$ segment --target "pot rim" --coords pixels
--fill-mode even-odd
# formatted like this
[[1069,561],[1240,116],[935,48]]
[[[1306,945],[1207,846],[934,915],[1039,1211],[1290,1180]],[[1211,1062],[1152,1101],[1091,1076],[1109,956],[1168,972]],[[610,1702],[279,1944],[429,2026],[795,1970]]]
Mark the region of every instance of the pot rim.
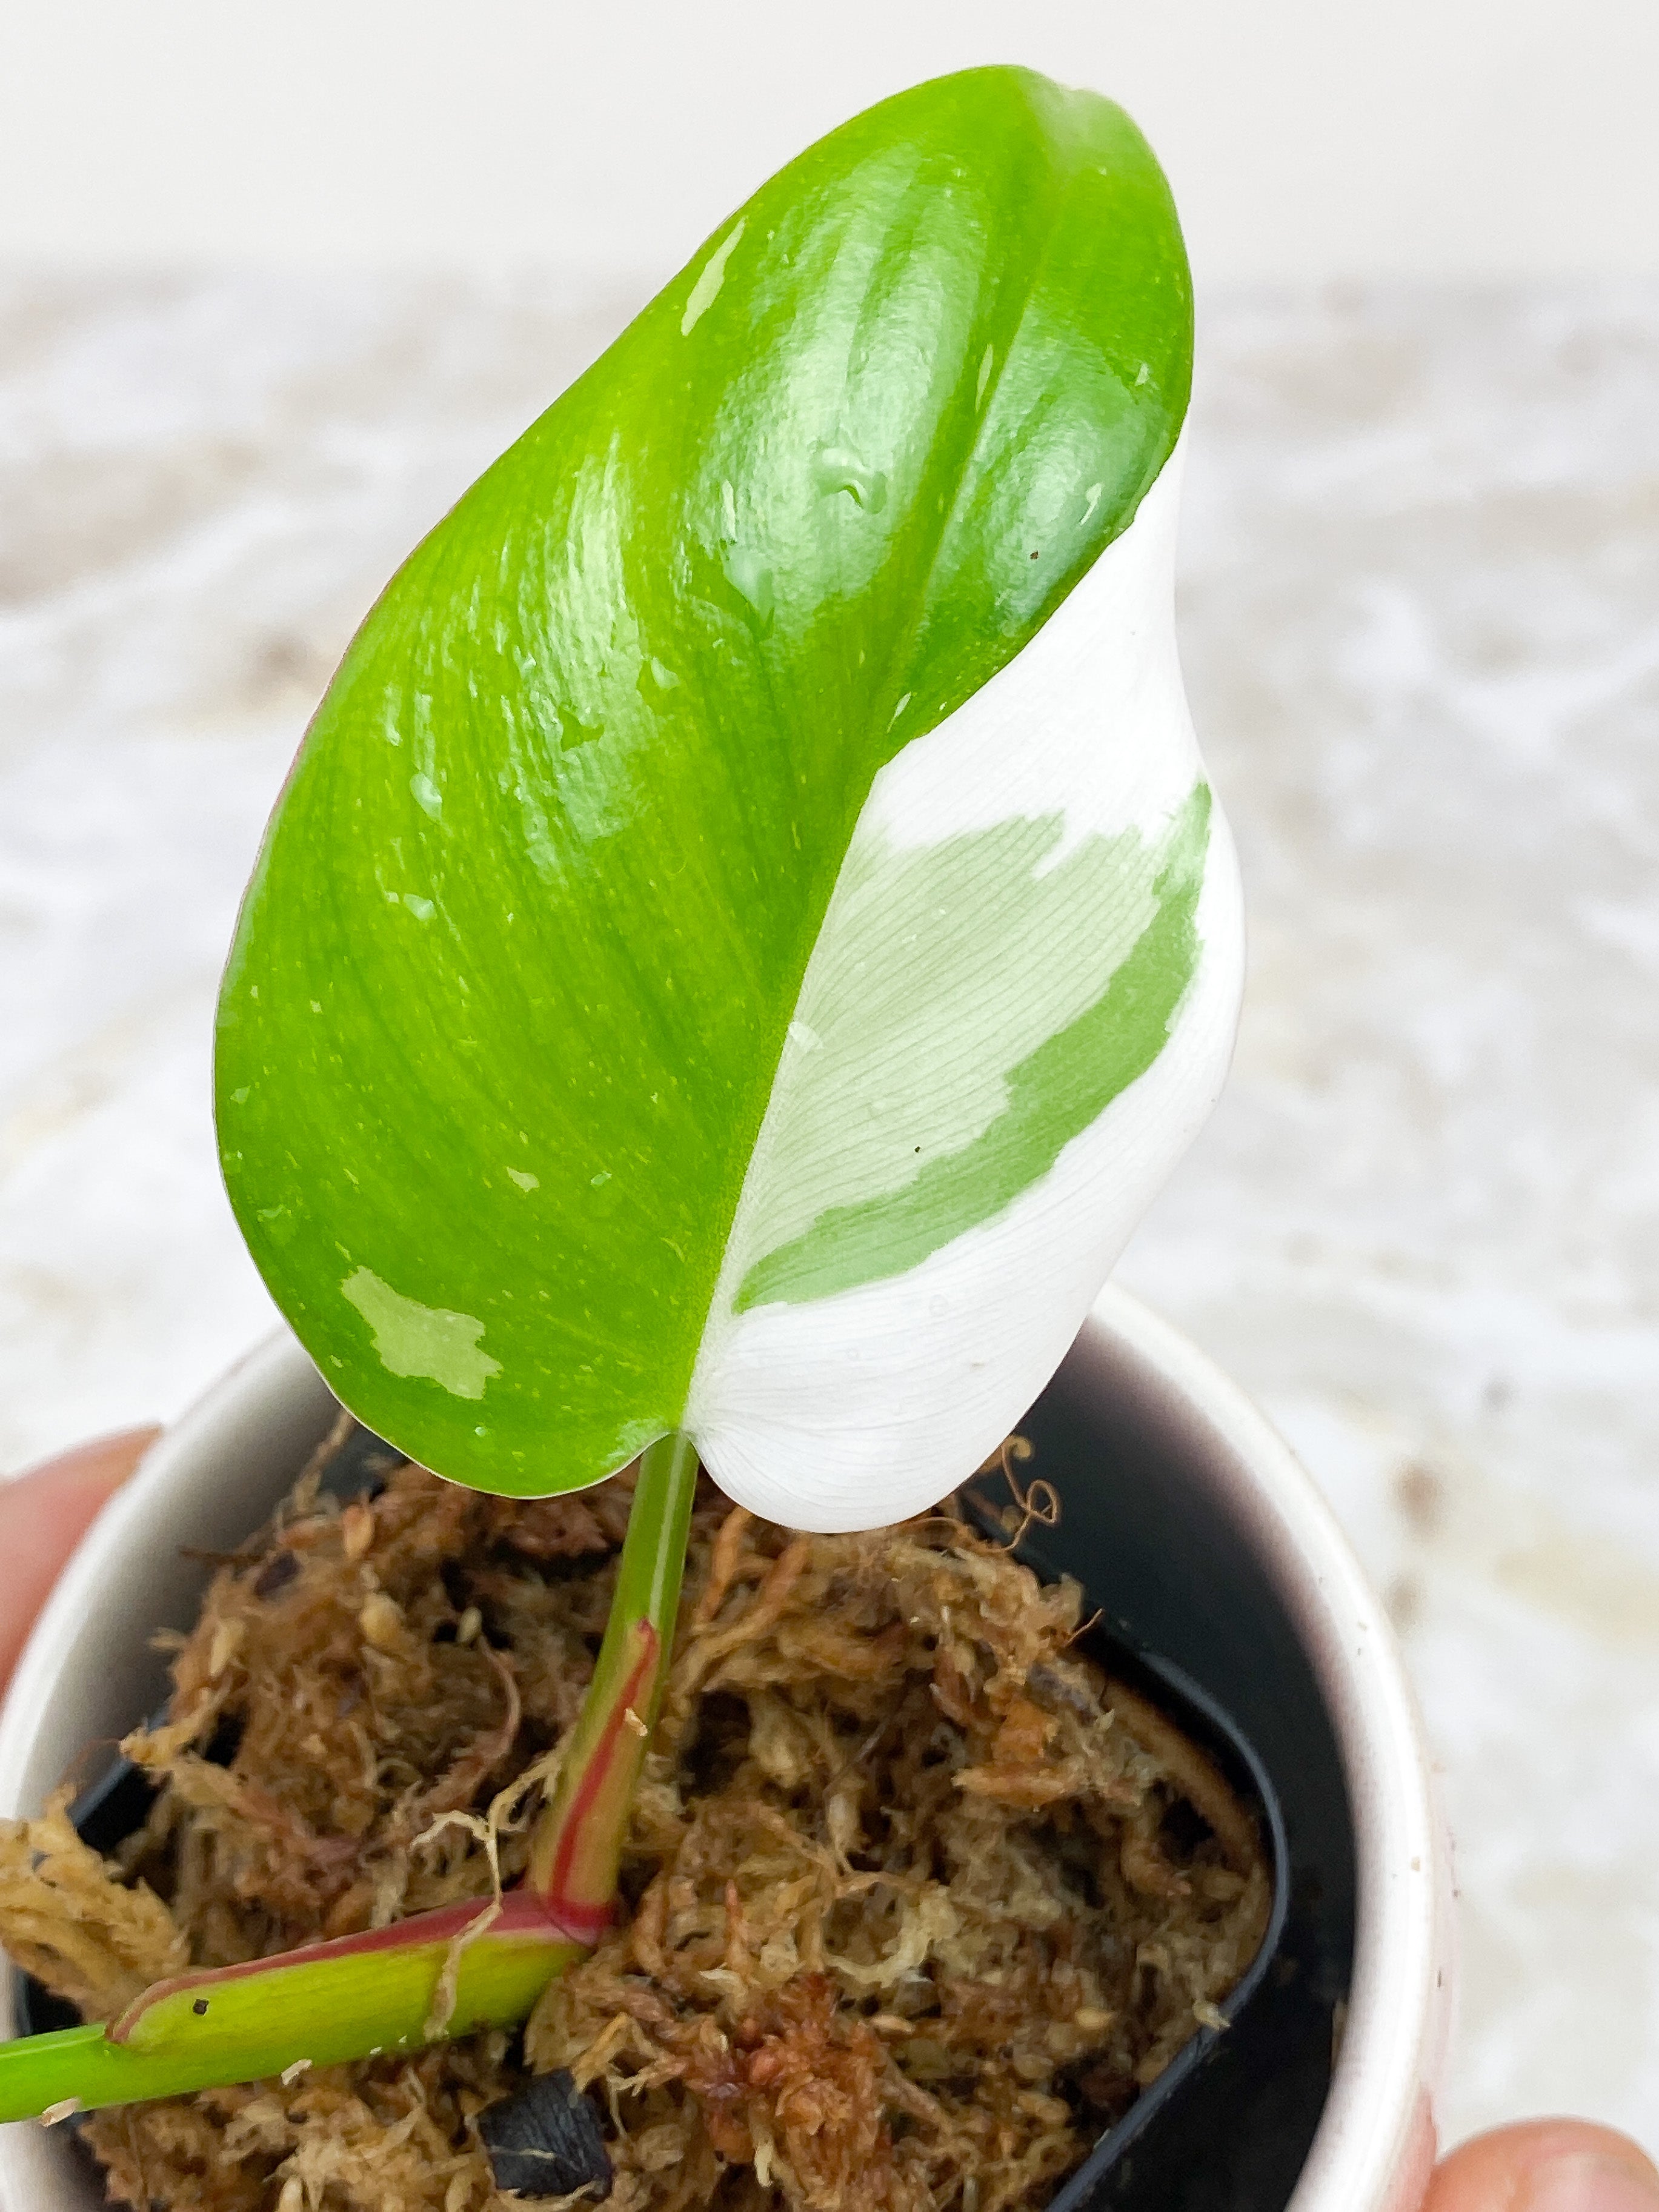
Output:
[[1335,1729],[1349,1796],[1356,1856],[1357,1905],[1354,1960],[1347,2013],[1325,2110],[1287,2212],[1416,2212],[1437,2153],[1433,2100],[1443,2075],[1451,2023],[1455,1936],[1449,1844],[1417,1705],[1395,1632],[1333,1511],[1288,1445],[1245,1392],[1178,1329],[1128,1292],[1109,1284],[1097,1302],[1089,1322],[1138,1354],[1219,1434],[1233,1457],[1213,1471],[1306,1648]]
[[[1351,1802],[1358,1882],[1356,1942],[1349,2008],[1325,2109],[1287,2212],[1414,2212],[1435,2154],[1431,2098],[1443,2061],[1451,2001],[1449,1856],[1417,1711],[1392,1629],[1331,1511],[1282,1438],[1246,1395],[1181,1332],[1127,1292],[1109,1285],[1085,1322],[1081,1338],[1114,1344],[1136,1358],[1171,1417],[1194,1418],[1212,1433],[1206,1473],[1276,1589],[1307,1650],[1337,1735]],[[295,1338],[283,1328],[244,1355],[166,1431],[94,1522],[42,1610],[0,1712],[0,1818],[36,1809],[59,1775],[62,1741],[88,1741],[93,1731],[75,1727],[88,1688],[130,1651],[119,1604],[124,1565],[157,1543],[151,1501],[157,1493],[194,1492],[225,1450],[225,1431],[322,1407],[326,1388]],[[57,2148],[30,2122],[0,2129],[0,2203],[12,2212],[46,2212],[56,2195]],[[0,1990],[0,2033],[12,2032],[9,1979]]]

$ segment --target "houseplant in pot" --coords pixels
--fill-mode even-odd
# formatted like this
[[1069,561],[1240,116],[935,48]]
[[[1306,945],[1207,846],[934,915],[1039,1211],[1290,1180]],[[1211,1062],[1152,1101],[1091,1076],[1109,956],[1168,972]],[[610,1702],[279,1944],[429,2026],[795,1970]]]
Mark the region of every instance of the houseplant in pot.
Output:
[[416,553],[359,636],[314,726],[266,843],[224,987],[219,1095],[227,1177],[257,1258],[331,1386],[380,1435],[451,1480],[531,1498],[583,1488],[637,1459],[633,1509],[605,1644],[516,1890],[491,1905],[209,1979],[187,1971],[73,2047],[100,2075],[51,2084],[84,2103],[271,2073],[522,2017],[555,1969],[599,1937],[667,1652],[698,1456],[736,1502],[797,1529],[866,1528],[932,1504],[983,1458],[1059,1360],[1127,1229],[1214,1096],[1237,998],[1237,903],[1225,838],[1199,775],[1167,634],[1170,499],[1190,345],[1184,265],[1161,179],[1117,110],[1003,71],[908,94],[836,135],[762,192]]

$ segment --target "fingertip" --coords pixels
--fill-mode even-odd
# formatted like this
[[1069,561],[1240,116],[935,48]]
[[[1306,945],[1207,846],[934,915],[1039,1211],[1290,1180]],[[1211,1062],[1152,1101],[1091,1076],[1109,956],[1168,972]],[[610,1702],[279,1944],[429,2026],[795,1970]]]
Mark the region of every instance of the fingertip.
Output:
[[1436,2172],[1423,2212],[1659,2212],[1659,2173],[1636,2142],[1615,2130],[1575,2120],[1545,2120],[1500,2128],[1463,2144],[1443,2161]]
[[26,1468],[12,1480],[0,1496],[17,1496],[26,1485],[33,1486],[29,1494],[40,1496],[68,1486],[102,1486],[108,1492],[127,1479],[162,1431],[159,1424],[141,1424],[94,1438]]
[[0,1559],[6,1562],[3,1590],[0,1592],[0,1689],[7,1681],[39,1612],[62,1570],[110,1496],[129,1479],[161,1430],[148,1424],[93,1440],[0,1484]]

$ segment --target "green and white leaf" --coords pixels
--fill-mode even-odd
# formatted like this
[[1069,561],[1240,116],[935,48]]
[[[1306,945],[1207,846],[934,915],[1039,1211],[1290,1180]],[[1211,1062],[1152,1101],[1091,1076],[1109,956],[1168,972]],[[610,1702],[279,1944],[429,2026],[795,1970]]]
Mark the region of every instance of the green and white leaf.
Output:
[[1236,1021],[1243,940],[1231,847],[1205,783],[1181,688],[1170,606],[1180,434],[1190,370],[1190,292],[1169,194],[1144,142],[1111,103],[1000,69],[924,85],[844,126],[768,185],[418,548],[362,629],[306,740],[251,885],[221,1001],[221,1143],[232,1200],[272,1291],[346,1402],[416,1456],[464,1481],[529,1493],[591,1483],[678,1426],[735,1498],[796,1526],[864,1526],[932,1503],[997,1440],[1054,1370],[1127,1233],[1214,1100]]

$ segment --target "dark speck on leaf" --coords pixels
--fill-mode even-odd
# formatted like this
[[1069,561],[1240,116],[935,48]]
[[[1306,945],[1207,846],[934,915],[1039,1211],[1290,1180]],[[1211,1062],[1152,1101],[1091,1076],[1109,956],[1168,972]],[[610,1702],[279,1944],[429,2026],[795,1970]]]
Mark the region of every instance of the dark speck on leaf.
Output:
[[208,2012],[210,2008],[208,2000],[204,1998],[198,1998],[192,2004],[192,2013],[198,2016],[204,2016]]
[[560,2197],[589,2186],[596,2202],[610,2196],[613,2172],[595,2107],[586,2096],[576,2089],[571,2072],[562,2069],[534,2079],[522,2093],[485,2109],[477,2123],[499,2190],[532,2197]]

